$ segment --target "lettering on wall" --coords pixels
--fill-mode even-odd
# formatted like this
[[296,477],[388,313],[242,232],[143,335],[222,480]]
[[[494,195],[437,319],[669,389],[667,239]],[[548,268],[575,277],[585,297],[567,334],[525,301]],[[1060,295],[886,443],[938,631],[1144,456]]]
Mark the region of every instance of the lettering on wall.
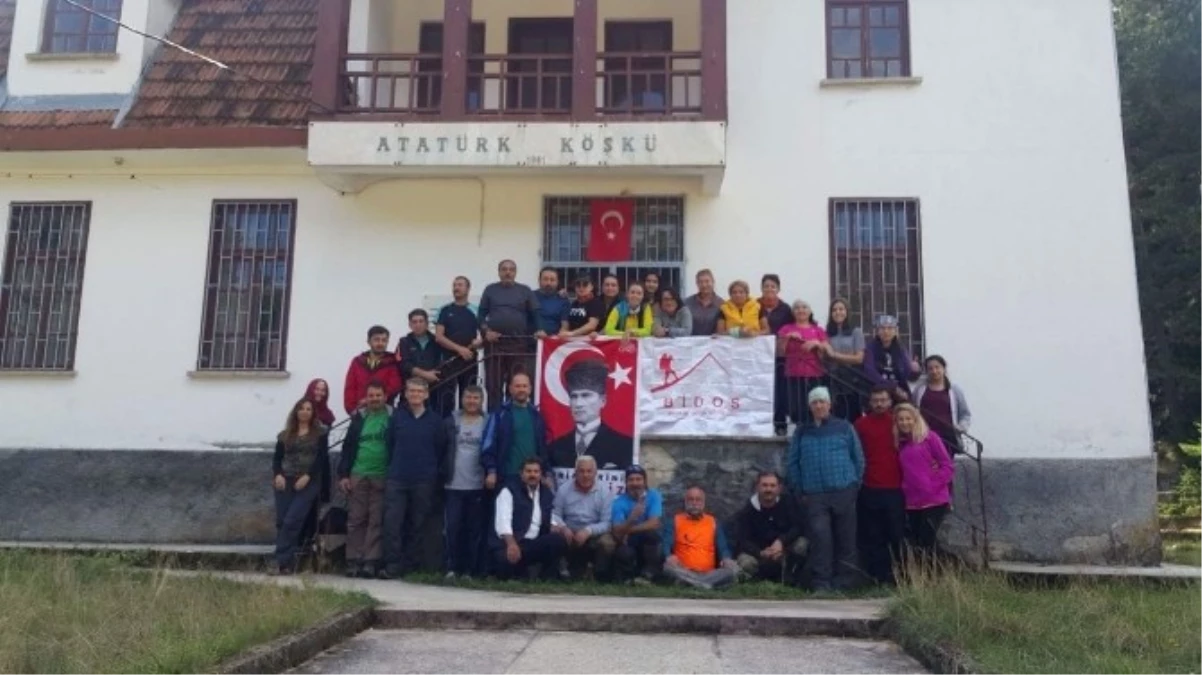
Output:
[[638,155],[651,160],[658,150],[658,137],[653,133],[638,135],[600,135],[586,133],[578,135],[560,135],[557,139],[558,154],[550,157],[546,151],[535,151],[510,135],[461,135],[447,136],[411,135],[379,135],[375,147],[375,154],[393,156],[395,164],[404,164],[407,157],[427,163],[458,163],[464,160],[487,160],[491,163],[511,163],[517,166],[572,165],[579,158],[586,156],[590,164],[602,160],[595,155],[628,157]]

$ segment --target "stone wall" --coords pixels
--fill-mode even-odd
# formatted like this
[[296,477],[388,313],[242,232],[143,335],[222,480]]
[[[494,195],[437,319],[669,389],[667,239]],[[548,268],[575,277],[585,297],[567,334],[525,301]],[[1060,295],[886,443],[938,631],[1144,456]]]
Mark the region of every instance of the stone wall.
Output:
[[[269,543],[275,538],[269,451],[146,451],[0,450],[0,540],[126,543]],[[970,557],[980,557],[982,515],[988,519],[990,558],[1037,562],[1074,562],[1147,565],[1159,563],[1160,545],[1156,506],[1155,457],[1110,460],[986,459],[983,488],[987,511],[980,510],[982,493],[974,461],[960,457],[955,484],[955,509],[940,534],[951,549]],[[757,471],[782,469],[785,440],[689,439],[647,438],[642,440],[640,461],[647,469],[651,485],[662,491],[668,513],[680,508],[685,487],[695,482],[707,489],[709,509],[725,522],[748,500]],[[435,524],[427,535],[437,538]]]

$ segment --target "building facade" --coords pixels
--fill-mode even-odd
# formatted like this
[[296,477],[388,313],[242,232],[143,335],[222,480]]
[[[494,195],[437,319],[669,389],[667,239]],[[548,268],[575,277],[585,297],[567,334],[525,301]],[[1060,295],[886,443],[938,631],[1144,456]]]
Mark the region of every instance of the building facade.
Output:
[[[973,403],[975,435],[983,441],[993,556],[1024,559],[1154,561],[1156,544],[1154,471],[1109,1],[1105,0],[760,0],[752,9],[724,0],[476,0],[85,0],[81,4],[228,65],[229,71],[116,26],[60,0],[0,0],[0,204],[7,212],[0,319],[0,441],[8,480],[28,481],[38,462],[97,461],[134,481],[120,462],[178,454],[204,466],[251,466],[311,377],[325,377],[338,398],[346,365],[376,322],[404,335],[407,312],[449,295],[452,277],[466,274],[482,290],[502,257],[517,261],[520,280],[533,284],[540,265],[634,277],[653,269],[687,293],[699,268],[713,269],[720,285],[777,272],[786,299],[808,299],[824,320],[830,297],[846,296],[864,326],[879,312],[899,315],[903,335],[921,354],[943,354]],[[590,199],[622,195],[636,199],[632,261],[599,267],[583,260]],[[9,538],[89,537],[52,525],[73,512],[44,503],[27,524],[0,533]]]

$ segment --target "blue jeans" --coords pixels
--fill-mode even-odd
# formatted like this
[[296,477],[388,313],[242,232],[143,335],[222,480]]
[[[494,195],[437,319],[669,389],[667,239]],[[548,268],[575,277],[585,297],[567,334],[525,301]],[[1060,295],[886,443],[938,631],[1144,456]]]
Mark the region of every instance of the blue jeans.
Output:
[[296,478],[287,477],[285,490],[275,491],[276,519],[277,532],[275,556],[278,566],[290,568],[294,566],[301,531],[312,509],[320,488],[319,480],[312,480],[301,490],[295,490]]
[[486,522],[485,490],[463,490],[447,489],[445,493],[444,549],[446,570],[461,575],[468,574],[483,578],[487,573],[484,551],[486,527],[491,523]]

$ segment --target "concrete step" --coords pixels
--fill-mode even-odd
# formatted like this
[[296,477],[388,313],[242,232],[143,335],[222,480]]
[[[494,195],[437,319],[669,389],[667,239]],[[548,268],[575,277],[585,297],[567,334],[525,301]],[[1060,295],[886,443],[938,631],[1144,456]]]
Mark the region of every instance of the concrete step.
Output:
[[240,544],[218,545],[141,543],[124,543],[116,544],[85,542],[21,541],[0,541],[0,549],[13,549],[34,551],[44,553],[70,553],[86,555],[118,555],[136,565],[197,569],[258,571],[266,568],[275,547],[268,545],[244,545]]

